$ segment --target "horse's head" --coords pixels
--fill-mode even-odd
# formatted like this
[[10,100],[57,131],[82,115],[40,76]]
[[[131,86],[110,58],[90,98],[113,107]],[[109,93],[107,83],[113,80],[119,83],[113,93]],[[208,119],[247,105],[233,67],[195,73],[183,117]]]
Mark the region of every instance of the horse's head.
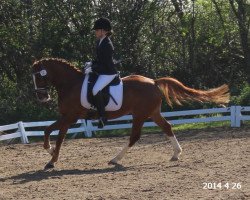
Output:
[[83,73],[68,62],[66,60],[57,58],[45,58],[35,62],[32,67],[32,72],[34,84],[36,95],[39,101],[42,102],[46,102],[50,100],[49,89],[49,85],[54,86],[57,91],[64,91],[70,87],[78,82],[82,83],[83,77]]
[[41,62],[39,61],[34,63],[32,69],[32,73],[35,90],[36,95],[37,97],[40,102],[47,102],[50,100],[50,96],[48,91],[49,89],[49,85],[48,72],[47,67]]

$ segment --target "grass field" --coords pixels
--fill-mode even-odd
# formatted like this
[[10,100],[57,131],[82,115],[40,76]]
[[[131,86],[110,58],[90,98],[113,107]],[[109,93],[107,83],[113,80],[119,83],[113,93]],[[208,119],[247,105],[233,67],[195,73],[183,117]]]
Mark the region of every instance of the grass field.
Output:
[[[175,132],[186,130],[191,130],[212,128],[219,127],[230,127],[230,122],[211,122],[207,123],[196,123],[188,124],[176,125],[172,125],[174,133]],[[130,135],[131,129],[123,129],[121,130],[117,130],[103,131],[99,131],[95,133],[95,137],[114,137]],[[143,134],[154,133],[161,132],[161,129],[158,127],[146,127],[148,128],[143,128],[142,133]],[[242,126],[250,126],[250,122],[244,122]]]

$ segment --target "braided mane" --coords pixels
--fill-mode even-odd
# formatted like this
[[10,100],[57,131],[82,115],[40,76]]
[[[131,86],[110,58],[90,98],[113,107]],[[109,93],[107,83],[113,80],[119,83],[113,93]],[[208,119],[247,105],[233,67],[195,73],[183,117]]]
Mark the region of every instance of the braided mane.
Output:
[[33,65],[40,64],[40,63],[43,64],[49,62],[55,62],[61,64],[66,65],[75,70],[79,71],[81,71],[77,68],[71,63],[64,59],[60,58],[43,58],[37,61],[35,61]]

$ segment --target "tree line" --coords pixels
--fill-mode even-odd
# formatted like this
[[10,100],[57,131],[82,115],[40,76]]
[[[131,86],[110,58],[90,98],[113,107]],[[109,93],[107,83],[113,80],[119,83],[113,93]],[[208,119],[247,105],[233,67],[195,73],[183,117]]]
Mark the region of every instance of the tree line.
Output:
[[56,118],[56,99],[47,105],[43,106],[36,101],[33,90],[31,68],[33,61],[46,57],[56,57],[63,58],[73,63],[80,69],[83,63],[93,58],[95,45],[95,38],[91,29],[93,25],[94,20],[101,16],[108,17],[112,22],[114,33],[112,37],[115,48],[115,59],[122,59],[122,65],[119,70],[123,76],[134,74],[138,74],[153,78],[168,76],[176,78],[185,84],[191,87],[206,89],[226,83],[230,85],[231,93],[238,96],[244,90],[244,99],[250,93],[246,88],[250,82],[250,41],[249,37],[250,17],[250,2],[245,0],[112,0],[20,0],[2,0],[0,7],[0,107],[0,125],[21,120],[27,121],[36,120],[46,120]]

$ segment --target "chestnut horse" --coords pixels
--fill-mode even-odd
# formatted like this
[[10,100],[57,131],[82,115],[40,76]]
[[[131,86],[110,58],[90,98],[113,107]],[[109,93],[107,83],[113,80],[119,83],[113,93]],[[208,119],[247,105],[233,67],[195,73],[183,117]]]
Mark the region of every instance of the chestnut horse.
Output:
[[[108,164],[117,164],[131,147],[139,140],[144,121],[150,118],[164,131],[170,140],[174,152],[171,161],[178,160],[182,150],[171,128],[170,124],[165,118],[161,116],[161,106],[163,96],[171,107],[173,103],[181,104],[181,102],[193,100],[203,102],[212,102],[220,104],[228,103],[229,99],[228,86],[224,85],[207,91],[192,89],[183,85],[182,83],[175,79],[166,77],[155,80],[145,77],[137,75],[133,75],[122,78],[124,88],[123,91],[123,103],[121,108],[117,111],[107,112],[108,119],[116,118],[128,114],[132,114],[133,118],[132,123],[132,132],[128,143]],[[52,158],[45,167],[44,169],[53,168],[58,159],[61,146],[67,131],[71,124],[75,123],[79,118],[86,119],[89,115],[89,111],[80,104],[80,95],[83,82],[85,75],[71,64],[62,59],[49,58],[37,61],[33,64],[32,71],[35,88],[38,99],[42,102],[47,102],[50,98],[48,91],[49,85],[54,86],[58,94],[58,104],[61,117],[54,123],[45,129],[44,144],[44,148],[51,154]],[[50,146],[50,133],[55,130],[59,130],[55,147]],[[98,117],[95,113],[91,118],[95,119]]]

